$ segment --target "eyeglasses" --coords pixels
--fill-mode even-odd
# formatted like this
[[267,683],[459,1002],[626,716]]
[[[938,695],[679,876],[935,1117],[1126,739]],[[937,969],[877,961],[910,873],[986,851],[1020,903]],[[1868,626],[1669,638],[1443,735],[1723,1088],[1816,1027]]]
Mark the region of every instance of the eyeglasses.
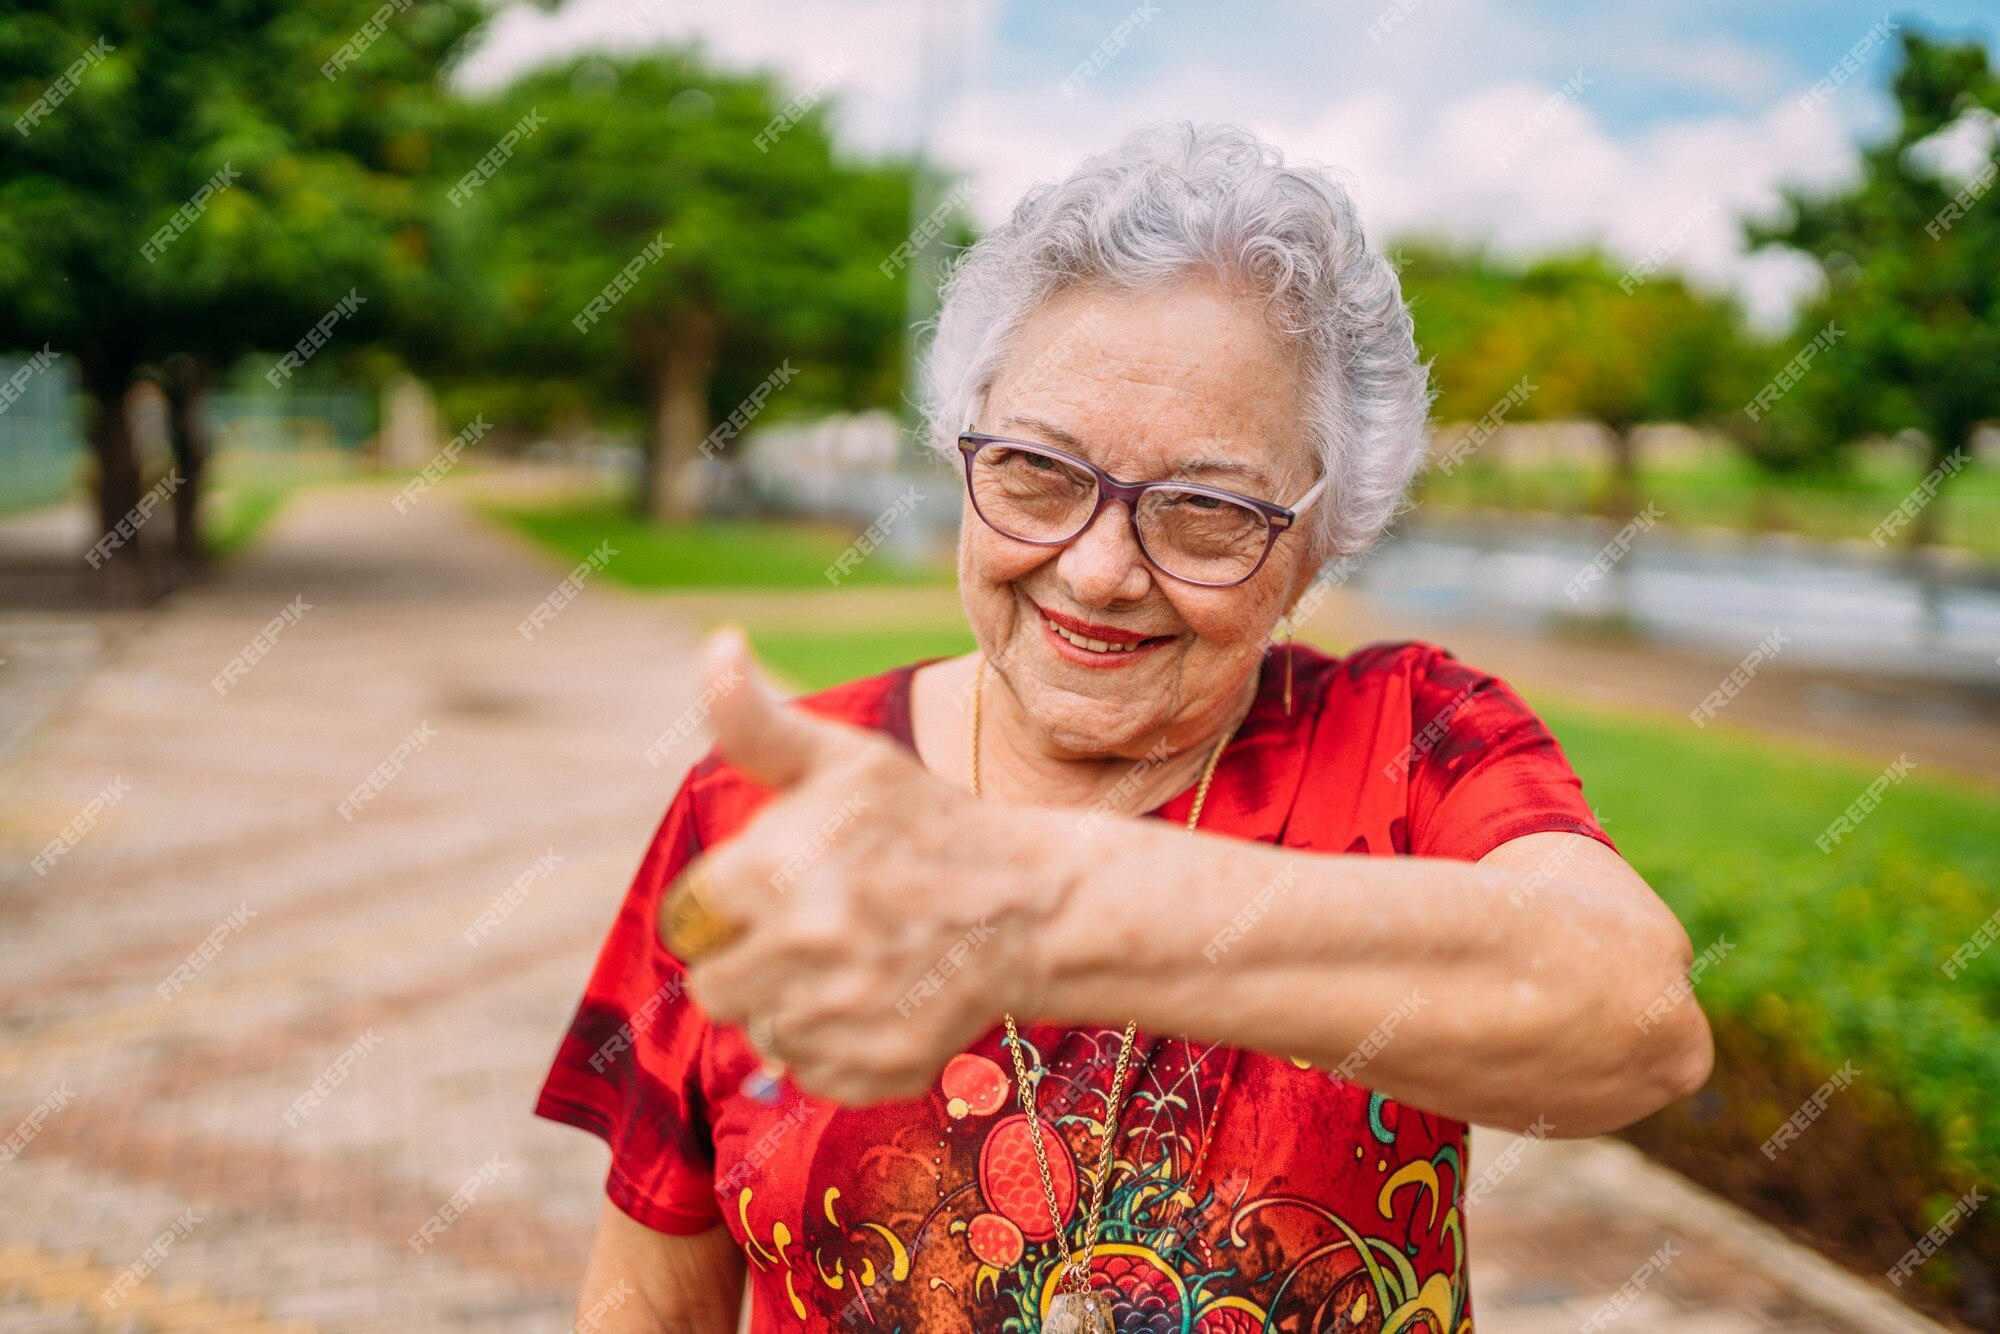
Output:
[[1207,587],[1233,587],[1250,579],[1268,558],[1279,536],[1317,499],[1327,484],[1323,478],[1290,508],[1205,485],[1174,481],[1122,482],[1086,460],[1048,446],[970,432],[958,437],[974,510],[991,529],[1017,541],[1046,547],[1068,544],[1092,525],[1108,502],[1124,502],[1140,551],[1157,570],[1181,582]]

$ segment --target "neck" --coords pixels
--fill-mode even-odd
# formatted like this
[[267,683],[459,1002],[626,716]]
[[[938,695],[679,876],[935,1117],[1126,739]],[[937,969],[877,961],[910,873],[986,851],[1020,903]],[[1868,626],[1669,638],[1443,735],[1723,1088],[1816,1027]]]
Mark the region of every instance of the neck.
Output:
[[[1258,690],[1259,672],[1251,672],[1237,688],[1196,719],[1153,738],[1141,753],[1080,757],[1050,749],[997,672],[987,668],[983,687],[980,770],[982,795],[994,799],[1057,807],[1103,808],[1112,813],[1137,814],[1155,808],[1195,784],[1218,744],[1235,731],[1250,709]],[[975,656],[970,670],[980,670]]]

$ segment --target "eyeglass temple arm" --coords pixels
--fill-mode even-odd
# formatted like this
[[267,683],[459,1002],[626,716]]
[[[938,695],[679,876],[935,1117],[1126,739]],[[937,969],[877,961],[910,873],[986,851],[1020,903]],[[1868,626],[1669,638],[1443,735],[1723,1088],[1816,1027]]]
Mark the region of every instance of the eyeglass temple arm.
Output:
[[1316,501],[1327,486],[1329,478],[1322,477],[1305,495],[1289,507],[1294,519],[1303,514]]

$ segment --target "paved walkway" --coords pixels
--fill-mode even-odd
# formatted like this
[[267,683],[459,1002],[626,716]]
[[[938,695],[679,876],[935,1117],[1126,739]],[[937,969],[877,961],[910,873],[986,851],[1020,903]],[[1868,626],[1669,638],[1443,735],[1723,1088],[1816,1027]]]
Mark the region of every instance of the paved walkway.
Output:
[[[0,1138],[22,1126],[14,1160],[0,1163],[0,1330],[522,1331],[566,1328],[599,1196],[605,1151],[593,1138],[530,1117],[532,1096],[613,909],[679,773],[646,765],[641,752],[690,703],[691,626],[672,605],[591,584],[531,642],[515,630],[563,572],[436,494],[397,516],[383,487],[321,489],[295,501],[260,547],[207,584],[97,637],[96,656],[40,691],[0,769]],[[1665,1244],[1680,1253],[1614,1322],[1619,1334],[1890,1328],[1810,1260],[1731,1231],[1741,1216],[1687,1208],[1688,1190],[1617,1145],[1540,1143],[1474,1211],[1469,1225],[1481,1334],[1576,1331]],[[472,1205],[421,1254],[410,1240],[459,1188],[478,1182]],[[526,893],[476,948],[462,934],[519,882]],[[274,620],[270,646],[224,693],[211,683]],[[49,613],[0,613],[0,645],[60,623]],[[348,819],[339,806],[406,745],[399,771]],[[1504,1140],[1479,1134],[1473,1170],[1505,1160]],[[30,862],[69,829],[75,843],[36,872]],[[122,1282],[129,1294],[111,1310],[100,1295]]]

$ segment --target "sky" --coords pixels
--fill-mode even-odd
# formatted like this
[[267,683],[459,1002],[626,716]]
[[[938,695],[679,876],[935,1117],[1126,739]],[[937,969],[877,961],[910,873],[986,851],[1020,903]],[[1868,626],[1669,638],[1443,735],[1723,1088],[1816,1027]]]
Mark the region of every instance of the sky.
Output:
[[[1893,11],[1845,0],[1656,0],[1644,5],[1562,0],[930,0],[570,0],[551,11],[518,2],[500,11],[461,75],[468,87],[492,87],[538,64],[595,51],[621,55],[695,38],[724,66],[773,68],[797,88],[822,81],[841,140],[861,151],[924,149],[969,182],[969,209],[983,226],[999,221],[1029,184],[1058,177],[1144,120],[1230,120],[1254,130],[1296,159],[1333,166],[1356,196],[1372,240],[1443,236],[1523,256],[1596,242],[1626,263],[1656,252],[1700,284],[1737,293],[1760,325],[1777,326],[1816,278],[1799,256],[1744,253],[1740,219],[1771,215],[1783,185],[1828,189],[1854,177],[1857,142],[1884,131],[1893,112],[1886,89],[1903,26],[1995,42],[2000,20],[1997,0],[1945,0]],[[1980,151],[1976,132],[1939,148],[1947,162]]]

